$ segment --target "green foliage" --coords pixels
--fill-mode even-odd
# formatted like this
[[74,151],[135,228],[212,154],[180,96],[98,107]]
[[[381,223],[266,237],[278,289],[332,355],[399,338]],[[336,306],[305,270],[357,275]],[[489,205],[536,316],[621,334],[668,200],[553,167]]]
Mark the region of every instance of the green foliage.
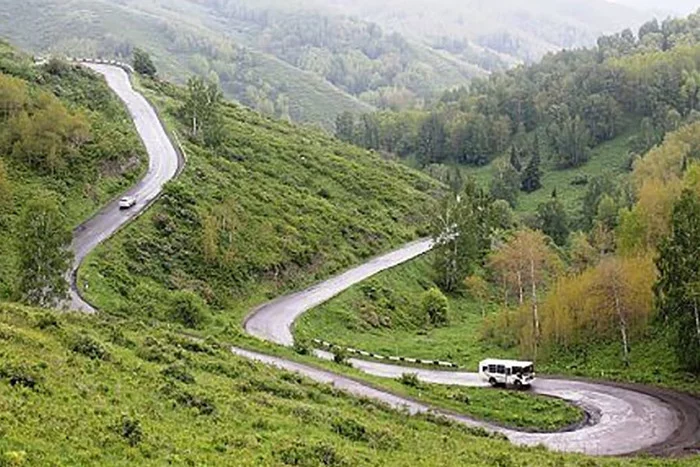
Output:
[[522,174],[521,183],[521,190],[527,193],[531,193],[537,191],[542,187],[541,180],[542,173],[540,167],[541,162],[539,153],[537,151],[531,158]]
[[512,162],[500,161],[495,164],[495,172],[491,182],[489,191],[491,196],[494,200],[506,200],[511,207],[516,206],[521,184],[520,176],[516,168],[512,164]]
[[188,328],[195,329],[200,328],[206,323],[207,319],[206,303],[196,293],[189,291],[179,291],[172,294],[172,299],[170,318],[174,321],[179,323]]
[[454,291],[460,284],[461,280],[471,274],[484,258],[490,245],[490,236],[492,228],[491,201],[481,188],[477,187],[473,180],[469,180],[461,193],[456,196],[451,194],[444,197],[433,219],[432,234],[436,244],[434,248],[435,270],[437,281],[441,288],[448,292]]
[[432,288],[423,294],[421,301],[421,309],[429,324],[438,327],[446,326],[449,322],[448,311],[449,313],[449,306],[447,298],[444,295],[438,288]]
[[418,388],[422,386],[421,382],[418,377],[416,373],[404,373],[397,379],[401,384],[409,387]]
[[20,275],[18,286],[18,293],[21,300],[26,303],[44,307],[56,304],[67,296],[68,285],[65,277],[72,259],[72,254],[68,249],[72,239],[72,232],[56,201],[48,196],[31,200],[25,206],[20,216],[17,227],[18,250]]
[[[429,214],[442,187],[428,177],[369,152],[343,144],[323,133],[264,118],[255,112],[224,102],[217,109],[224,138],[215,148],[196,141],[185,141],[188,163],[178,180],[168,185],[159,203],[89,257],[79,277],[90,285],[85,293],[105,311],[171,321],[174,290],[188,290],[202,298],[213,317],[205,323],[189,323],[200,326],[239,326],[239,320],[253,305],[289,289],[314,282],[373,255],[425,234]],[[177,130],[182,131],[178,112],[189,93],[179,88],[149,81],[147,94]]]
[[[45,65],[35,66],[30,58],[0,41],[0,298],[27,296],[28,290],[20,290],[20,282],[26,279],[23,288],[44,287],[35,280],[54,280],[54,284],[60,293],[63,269],[67,266],[53,254],[70,241],[70,231],[97,209],[134,182],[144,167],[144,151],[124,107],[101,79],[88,70],[57,60],[52,60]],[[20,235],[30,235],[29,228],[36,230],[42,219],[51,223],[49,232],[19,242]],[[57,261],[42,272],[43,279],[31,273],[40,266],[39,262],[51,262],[52,258]],[[40,203],[42,215],[28,213],[30,202],[38,210]],[[35,262],[29,267],[20,270],[22,261]],[[33,296],[33,304],[50,297]],[[36,201],[37,198],[52,200],[47,203]],[[45,290],[48,295],[52,294],[53,285]],[[43,244],[50,248],[37,251]]]
[[148,77],[153,78],[157,75],[157,70],[149,54],[145,51],[139,48],[135,48],[132,53],[133,53],[133,67],[136,72],[142,75]]
[[122,415],[122,418],[115,424],[114,429],[121,437],[125,439],[129,446],[134,447],[141,443],[143,436],[143,432],[141,424],[139,420],[130,417],[126,415]]
[[671,234],[661,243],[657,264],[659,278],[655,288],[658,310],[671,327],[675,336],[673,342],[680,360],[689,369],[696,372],[700,370],[700,306],[698,302],[700,295],[700,276],[700,250],[700,202],[696,193],[685,191],[674,207],[671,222]]
[[83,333],[82,333],[69,337],[69,346],[72,351],[94,360],[110,360],[110,353],[102,343],[90,335]]
[[187,83],[188,93],[181,109],[181,113],[186,123],[190,125],[190,134],[193,139],[198,141],[201,140],[208,146],[215,146],[220,140],[221,134],[220,111],[219,107],[221,103],[222,95],[218,87],[215,83],[207,83],[203,78],[191,77]]
[[542,232],[550,237],[558,245],[563,246],[567,243],[570,231],[568,217],[565,209],[562,203],[557,198],[554,192],[552,197],[549,201],[538,206],[536,214],[537,226]]

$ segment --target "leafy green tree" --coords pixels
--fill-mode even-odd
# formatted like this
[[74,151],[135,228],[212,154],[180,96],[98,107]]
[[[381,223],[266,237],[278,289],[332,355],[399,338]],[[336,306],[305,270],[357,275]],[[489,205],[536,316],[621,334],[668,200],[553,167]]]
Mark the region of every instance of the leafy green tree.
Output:
[[45,195],[28,201],[20,216],[17,227],[17,234],[19,249],[19,269],[18,294],[22,302],[32,305],[46,307],[54,306],[67,296],[68,286],[66,275],[72,261],[72,253],[68,250],[73,236],[65,216],[61,213],[58,203]]
[[512,207],[516,206],[520,188],[520,176],[514,167],[507,161],[502,160],[496,163],[496,170],[491,181],[490,188],[490,193],[492,198],[498,200],[506,200]]
[[533,155],[521,176],[521,190],[527,193],[531,193],[538,190],[542,187],[541,183],[540,154],[536,151]]
[[490,245],[491,223],[491,200],[476,184],[473,180],[468,180],[462,193],[457,196],[451,195],[446,196],[441,202],[432,226],[432,235],[435,240],[434,257],[434,268],[438,285],[447,292],[453,291],[460,286],[463,278],[472,274],[475,267],[483,261]]
[[221,126],[219,115],[219,108],[222,98],[222,94],[218,87],[215,83],[210,83],[199,77],[193,77],[188,80],[187,87],[188,91],[182,111],[184,118],[188,121],[191,126],[191,136],[195,139],[203,139],[206,144],[211,145],[215,145],[220,134]]
[[448,324],[449,320],[448,316],[449,306],[448,301],[444,294],[437,288],[433,287],[424,293],[421,299],[421,308],[423,315],[432,326],[440,327]]
[[511,229],[516,223],[516,217],[513,209],[507,201],[503,200],[495,200],[490,207],[491,217],[490,224],[495,229],[499,229],[503,231]]
[[578,167],[587,161],[590,153],[591,137],[590,133],[584,122],[578,115],[574,117],[569,116],[568,111],[564,110],[557,118],[550,128],[550,133],[552,142],[552,146],[558,158],[558,163],[560,167],[565,168]]
[[446,157],[447,147],[447,136],[444,125],[440,117],[437,113],[432,113],[423,123],[420,128],[418,138],[418,158],[422,165],[434,163],[442,163]]
[[539,204],[536,215],[537,223],[538,228],[545,234],[551,238],[557,245],[562,246],[566,244],[570,233],[568,217],[564,206],[558,198],[554,194],[547,202]]
[[355,143],[355,119],[353,113],[349,111],[345,111],[340,114],[336,117],[336,127],[335,136],[342,141],[350,143]]
[[598,208],[602,198],[607,195],[614,200],[617,196],[618,189],[616,179],[611,173],[606,172],[593,177],[588,183],[586,192],[582,201],[582,207],[583,223],[586,228],[590,228],[598,213]]
[[18,114],[9,124],[9,144],[12,149],[12,155],[30,167],[41,172],[54,175],[67,167],[71,160],[79,154],[80,150],[90,139],[90,126],[84,115],[71,113],[61,102],[52,95],[46,94],[41,94],[31,115],[25,111]]
[[596,220],[604,224],[607,229],[612,230],[616,229],[618,222],[619,210],[616,200],[606,193],[600,198],[597,211]]
[[157,75],[157,70],[149,54],[145,51],[139,48],[135,48],[133,52],[133,67],[136,72],[144,76],[147,76],[153,78]]
[[5,120],[16,115],[25,107],[29,100],[26,83],[20,79],[0,73],[0,120]]
[[582,114],[588,129],[594,140],[598,143],[612,139],[616,136],[621,125],[622,111],[617,101],[611,96],[604,94],[592,94],[585,102]]
[[661,315],[671,327],[676,337],[672,340],[679,358],[691,371],[700,372],[700,202],[698,195],[689,190],[685,190],[674,207],[671,222],[671,234],[661,242],[657,264],[659,277],[655,287],[656,303]]

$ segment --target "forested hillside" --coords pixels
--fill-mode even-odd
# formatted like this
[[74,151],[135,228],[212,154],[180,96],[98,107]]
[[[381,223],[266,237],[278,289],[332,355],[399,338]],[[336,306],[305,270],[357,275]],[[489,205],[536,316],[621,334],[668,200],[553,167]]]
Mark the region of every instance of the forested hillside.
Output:
[[340,16],[304,10],[296,11],[280,8],[243,7],[237,2],[199,2],[188,0],[172,0],[167,3],[132,1],[115,3],[102,0],[40,1],[17,2],[12,0],[3,0],[0,4],[3,14],[0,18],[0,34],[33,51],[74,55],[114,57],[130,61],[135,46],[150,51],[163,78],[184,82],[191,73],[219,82],[226,95],[269,115],[331,127],[336,115],[344,110],[359,113],[370,111],[373,105],[396,108],[415,105],[447,88],[464,83],[469,78],[483,73],[478,68],[449,58],[417,42],[411,42],[397,34],[386,34],[376,25]]
[[368,0],[338,0],[331,2],[320,0],[301,0],[299,3],[357,16],[380,25],[388,30],[401,33],[407,37],[418,39],[456,56],[481,65],[491,71],[496,70],[505,63],[538,61],[546,52],[592,45],[600,35],[611,33],[629,27],[636,28],[651,15],[638,9],[603,0],[534,0],[526,2],[515,0],[436,0],[429,2],[422,0],[390,0],[379,2]]
[[[121,192],[141,175],[145,161],[144,151],[125,110],[103,81],[83,69],[55,61],[36,67],[30,57],[17,52],[6,43],[0,42],[0,299],[21,298],[33,303],[44,304],[41,293],[31,296],[26,295],[44,279],[41,272],[49,261],[61,273],[69,257],[42,257],[43,250],[34,250],[33,241],[37,238],[51,238],[63,246],[70,243],[72,229],[107,201]],[[47,290],[61,285],[45,283]]]
[[[349,114],[341,115],[337,121],[337,135],[342,139],[409,158],[447,181],[456,178],[448,168],[454,164],[475,167],[493,164],[475,172],[495,197],[507,200],[513,207],[517,207],[519,194],[538,192],[540,202],[554,190],[566,197],[571,191],[583,196],[586,187],[596,183],[594,178],[604,170],[614,173],[627,173],[636,158],[663,140],[664,134],[699,118],[700,56],[698,33],[700,14],[684,19],[648,22],[641,27],[637,36],[629,31],[599,38],[597,48],[562,52],[545,57],[540,63],[493,75],[487,79],[474,81],[469,88],[448,92],[431,111],[380,112],[355,118]],[[534,207],[526,195],[525,205],[533,212]],[[578,209],[573,203],[566,203],[569,210]],[[589,160],[595,169],[587,170]],[[591,220],[584,215],[584,224]]]

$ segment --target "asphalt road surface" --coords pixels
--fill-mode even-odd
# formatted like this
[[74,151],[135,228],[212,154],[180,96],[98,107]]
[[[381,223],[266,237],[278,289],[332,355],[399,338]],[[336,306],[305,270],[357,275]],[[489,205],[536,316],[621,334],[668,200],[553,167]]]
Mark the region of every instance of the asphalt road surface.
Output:
[[[533,388],[536,392],[566,399],[583,407],[591,417],[590,422],[572,431],[552,433],[526,433],[448,413],[443,415],[463,423],[502,433],[514,443],[525,445],[542,444],[554,450],[586,453],[593,455],[617,455],[641,452],[660,454],[678,454],[698,444],[700,436],[700,407],[696,399],[679,393],[644,386],[618,385],[557,379],[539,379]],[[116,200],[76,230],[72,247],[76,257],[72,275],[89,252],[148,207],[159,195],[164,183],[176,176],[183,163],[164,130],[154,110],[144,98],[132,89],[127,74],[120,68],[106,65],[88,64],[90,68],[105,76],[109,85],[126,104],[149,154],[149,171],[141,182],[126,193],[137,198],[137,205],[130,210],[120,211]],[[375,274],[416,257],[430,250],[432,243],[426,239],[377,258],[306,290],[280,298],[251,312],[245,323],[245,329],[255,337],[289,347],[293,342],[291,329],[295,320],[306,311],[328,300],[349,287]],[[377,389],[347,376],[284,359],[233,347],[232,352],[242,357],[300,373],[316,381],[332,384],[355,395],[373,398],[398,408],[406,408],[412,413],[438,411],[424,404]],[[362,360],[352,359],[351,364],[366,373],[385,377],[395,378],[406,372],[416,373],[423,381],[441,384],[480,386],[485,384],[473,373],[415,369]],[[93,308],[79,296],[73,283],[71,308],[86,312],[94,312]],[[321,358],[331,358],[329,354],[320,351],[316,354]]]
[[71,271],[70,308],[87,312],[94,312],[93,307],[83,300],[78,293],[75,281],[75,274],[83,260],[94,248],[144,211],[160,194],[165,183],[175,177],[183,163],[160,122],[154,109],[142,95],[133,90],[127,73],[119,67],[99,64],[84,64],[86,66],[103,75],[110,87],[125,104],[148,153],[149,159],[148,171],[138,184],[122,195],[136,197],[136,205],[126,210],[120,210],[118,205],[119,199],[114,200],[95,215],[76,229],[71,247],[75,257]]

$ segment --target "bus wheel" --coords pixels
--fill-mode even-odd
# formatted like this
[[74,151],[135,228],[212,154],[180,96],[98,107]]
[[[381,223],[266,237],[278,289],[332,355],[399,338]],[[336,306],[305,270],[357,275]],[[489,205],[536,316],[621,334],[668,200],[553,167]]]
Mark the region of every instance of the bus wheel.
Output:
[[519,390],[521,390],[523,385],[522,386],[522,382],[520,380],[516,380],[514,383],[515,388]]
[[497,382],[495,378],[493,377],[492,376],[489,380],[490,385],[494,387],[498,386],[497,385]]

